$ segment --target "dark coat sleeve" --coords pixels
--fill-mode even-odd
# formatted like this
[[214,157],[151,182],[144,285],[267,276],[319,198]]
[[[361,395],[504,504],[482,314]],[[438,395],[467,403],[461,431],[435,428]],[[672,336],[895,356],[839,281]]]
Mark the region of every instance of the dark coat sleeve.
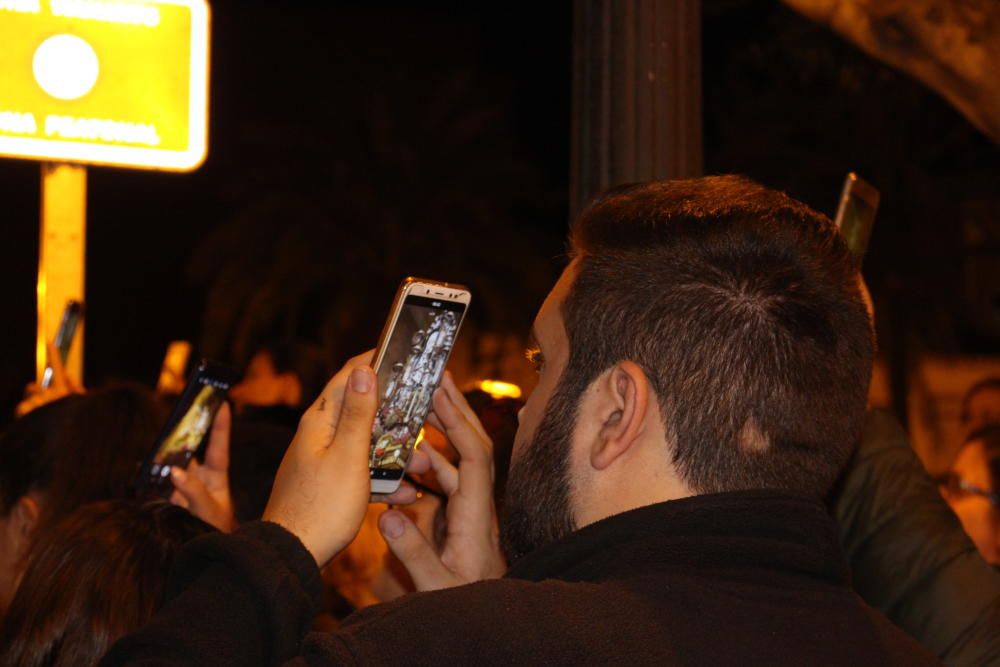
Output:
[[[302,641],[313,621],[321,596],[321,582],[315,562],[296,537],[276,524],[258,522],[245,525],[232,535],[215,534],[199,538],[183,548],[173,569],[164,606],[148,625],[116,643],[102,661],[101,665],[225,665],[233,667],[306,663],[299,657]],[[337,642],[331,642],[322,664],[352,664],[353,660],[346,648],[341,652]]]
[[832,498],[832,508],[857,591],[866,600],[949,665],[977,665],[1000,664],[1000,574],[983,561],[911,449],[905,432],[891,414],[873,410],[867,415],[861,445]]

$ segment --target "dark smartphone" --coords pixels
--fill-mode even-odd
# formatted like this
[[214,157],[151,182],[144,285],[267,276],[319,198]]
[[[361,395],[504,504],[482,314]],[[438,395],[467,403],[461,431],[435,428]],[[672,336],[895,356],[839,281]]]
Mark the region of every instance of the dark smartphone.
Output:
[[180,397],[160,434],[150,455],[140,470],[136,484],[137,496],[142,497],[158,496],[168,497],[173,487],[170,478],[170,471],[175,466],[186,468],[193,457],[201,455],[216,415],[226,398],[229,390],[238,378],[234,370],[203,359],[193,371]]
[[880,195],[878,190],[852,172],[846,177],[835,222],[846,242],[855,260],[856,265],[860,269],[867,249],[880,199]]
[[397,293],[378,344],[373,366],[378,378],[379,406],[373,426],[370,451],[370,474],[372,493],[389,494],[397,489],[403,477],[407,462],[430,410],[432,397],[441,380],[455,340],[471,299],[471,293],[463,286],[412,277],[403,281]]
[[[71,347],[80,323],[83,317],[83,305],[81,301],[69,300],[66,305],[54,340],[54,344],[64,365],[68,358]],[[53,379],[54,372],[51,365],[46,365],[41,382],[41,388],[49,388]]]

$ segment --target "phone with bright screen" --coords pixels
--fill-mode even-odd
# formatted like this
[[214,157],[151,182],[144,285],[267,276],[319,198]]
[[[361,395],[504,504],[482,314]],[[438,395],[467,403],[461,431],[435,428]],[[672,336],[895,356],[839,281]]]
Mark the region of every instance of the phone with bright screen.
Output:
[[173,467],[186,468],[194,457],[200,454],[206,442],[214,420],[237,376],[233,370],[203,359],[194,370],[158,438],[151,454],[140,470],[136,485],[137,492],[140,497],[155,496],[168,497],[173,487],[169,474]]
[[852,172],[846,177],[835,222],[850,250],[857,266],[860,270],[867,249],[880,199],[879,191]]
[[[54,342],[61,360],[64,365],[68,359],[71,347],[80,323],[83,317],[83,304],[79,301],[71,300],[66,303]],[[54,376],[54,371],[51,365],[46,365],[41,382],[41,388],[49,388]]]
[[432,406],[432,397],[440,382],[471,299],[471,293],[464,286],[410,277],[403,281],[397,293],[377,348],[373,367],[377,376],[379,400],[370,446],[370,475],[372,492],[381,494],[394,492],[400,484],[408,461]]

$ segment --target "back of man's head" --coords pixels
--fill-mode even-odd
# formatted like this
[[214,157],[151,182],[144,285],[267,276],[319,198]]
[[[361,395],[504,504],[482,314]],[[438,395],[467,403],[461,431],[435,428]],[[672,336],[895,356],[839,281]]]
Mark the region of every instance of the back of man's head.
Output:
[[582,388],[618,361],[630,360],[640,365],[655,389],[666,428],[669,452],[681,478],[698,494],[759,488],[793,489],[816,495],[825,495],[855,446],[861,430],[873,353],[873,335],[848,250],[831,221],[791,198],[734,175],[624,186],[610,191],[594,202],[572,229],[571,244],[577,263],[577,274],[562,309],[571,355],[562,380]]

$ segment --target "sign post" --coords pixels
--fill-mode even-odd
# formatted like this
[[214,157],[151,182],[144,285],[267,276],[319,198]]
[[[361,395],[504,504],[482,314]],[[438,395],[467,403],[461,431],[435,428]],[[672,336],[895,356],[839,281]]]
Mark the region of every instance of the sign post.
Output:
[[[194,171],[204,160],[207,150],[209,8],[206,0],[0,0],[0,156],[42,160],[42,205],[38,285],[38,321],[36,353],[39,380],[46,366],[46,343],[54,337],[67,299],[83,300],[85,268],[86,164],[179,171]],[[82,345],[75,341],[66,367],[73,379],[82,380]]]
[[[41,382],[47,362],[46,342],[52,340],[60,323],[63,309],[69,300],[84,301],[86,230],[86,169],[76,164],[43,163],[41,167],[42,176],[41,217],[39,248],[39,270],[37,286],[38,328],[36,342],[36,356],[37,382]],[[66,365],[67,374],[78,382],[82,382],[83,344],[83,322],[80,323]]]

